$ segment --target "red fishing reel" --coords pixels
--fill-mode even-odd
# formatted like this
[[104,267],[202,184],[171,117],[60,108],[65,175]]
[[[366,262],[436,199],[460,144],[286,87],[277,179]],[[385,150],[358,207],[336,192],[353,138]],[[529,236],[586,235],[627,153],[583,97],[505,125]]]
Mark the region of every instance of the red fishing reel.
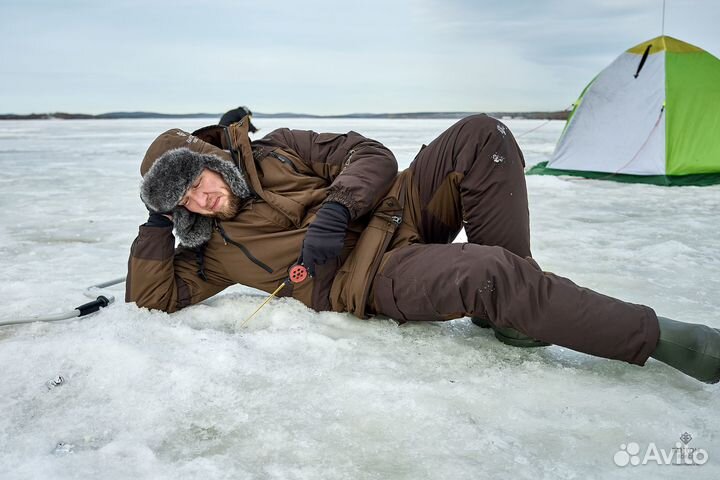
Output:
[[304,281],[308,276],[308,271],[306,267],[299,264],[295,264],[290,268],[289,273],[289,280],[293,283],[300,283]]

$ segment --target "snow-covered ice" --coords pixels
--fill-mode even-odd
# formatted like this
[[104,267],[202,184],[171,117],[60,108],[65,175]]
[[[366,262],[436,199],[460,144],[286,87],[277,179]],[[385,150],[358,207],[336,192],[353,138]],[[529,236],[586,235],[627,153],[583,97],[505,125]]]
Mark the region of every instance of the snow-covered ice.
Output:
[[[256,292],[237,286],[199,305],[169,316],[122,303],[123,288],[109,288],[120,300],[94,317],[0,328],[0,477],[4,479],[57,478],[282,478],[287,479],[554,478],[720,478],[720,386],[704,385],[653,360],[640,367],[581,354],[557,346],[527,350],[505,346],[465,319],[442,323],[413,323],[398,327],[390,320],[361,321],[347,314],[315,313],[291,299],[274,300],[240,333],[233,328],[263,300]],[[0,212],[0,320],[63,311],[88,301],[81,293],[86,286],[124,275],[129,246],[146,214],[138,198],[139,162],[154,136],[173,126],[191,130],[211,120],[172,120],[43,121],[0,122]],[[654,307],[660,315],[720,327],[719,186],[670,188],[567,178],[530,176],[528,180],[534,255],[542,267],[604,293]],[[262,133],[279,126],[329,131],[356,130],[387,144],[405,168],[421,146],[454,122],[450,120],[396,120],[256,119]],[[630,442],[670,450],[685,431],[692,435],[690,446],[707,450],[708,462],[701,466],[646,465],[617,467],[612,457]],[[507,120],[531,165],[549,158],[563,122],[552,122],[524,136],[543,122]]]

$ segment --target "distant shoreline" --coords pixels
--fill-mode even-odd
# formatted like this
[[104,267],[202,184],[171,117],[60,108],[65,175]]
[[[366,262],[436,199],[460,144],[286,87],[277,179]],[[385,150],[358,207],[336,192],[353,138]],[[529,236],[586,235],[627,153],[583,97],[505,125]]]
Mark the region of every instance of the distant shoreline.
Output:
[[[59,112],[54,113],[12,114],[0,114],[0,120],[50,120],[54,119],[69,120],[127,119],[163,119],[186,118],[220,118],[222,114],[202,113],[180,114],[167,114],[151,112],[112,112],[95,115]],[[413,112],[409,113],[382,113],[378,114],[364,113],[337,115],[319,115],[291,113],[278,113],[272,114],[254,113],[252,118],[314,118],[321,119],[325,118],[332,119],[453,119],[462,118],[477,112]],[[498,118],[556,120],[567,120],[570,111],[551,111],[547,112],[537,111],[535,112],[484,112]]]

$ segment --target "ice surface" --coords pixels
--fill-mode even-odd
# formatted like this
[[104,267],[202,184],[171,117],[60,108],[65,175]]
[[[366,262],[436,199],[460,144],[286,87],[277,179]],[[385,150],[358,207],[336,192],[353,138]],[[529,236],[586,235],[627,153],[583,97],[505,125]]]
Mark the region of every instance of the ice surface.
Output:
[[[720,478],[720,387],[701,384],[651,359],[644,368],[580,354],[559,347],[525,350],[505,346],[467,320],[398,326],[387,320],[360,321],[349,315],[313,312],[291,299],[274,300],[239,334],[233,328],[263,300],[239,286],[199,305],[169,316],[122,303],[122,287],[109,289],[121,300],[97,315],[83,319],[0,328],[0,478],[168,478],[407,479],[436,478]],[[129,246],[146,214],[138,198],[139,162],[152,138],[170,127],[193,129],[209,122],[201,120],[0,121],[0,275],[0,319],[63,311],[88,301],[81,293],[86,286],[124,275]],[[534,255],[543,268],[605,293],[649,305],[665,316],[720,327],[719,187],[666,188],[578,179],[528,176]],[[279,126],[330,131],[356,130],[383,142],[395,152],[402,168],[408,165],[419,148],[451,124],[452,120],[368,120],[256,119],[262,133]],[[690,446],[706,449],[710,460],[703,466],[615,466],[613,457],[628,441],[670,450],[685,430],[694,437]],[[507,120],[531,164],[548,159],[564,124],[554,121],[527,135],[540,121]]]

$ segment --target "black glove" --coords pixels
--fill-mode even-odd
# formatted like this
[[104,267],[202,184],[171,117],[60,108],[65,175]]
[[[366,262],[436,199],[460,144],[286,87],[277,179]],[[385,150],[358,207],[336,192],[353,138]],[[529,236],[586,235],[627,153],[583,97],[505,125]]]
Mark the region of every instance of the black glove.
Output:
[[[242,106],[235,109],[230,110],[223,115],[219,121],[219,125],[224,126],[228,126],[240,120],[244,117],[253,114],[247,107]],[[250,121],[248,126],[249,132],[254,133],[258,130]]]
[[147,222],[142,226],[157,227],[170,227],[174,225],[172,220],[165,215],[172,215],[172,212],[156,212],[146,205],[145,206],[148,211],[149,215]]
[[159,213],[154,213],[154,212],[149,215],[148,221],[143,226],[156,227],[169,227],[173,226],[173,222],[165,216]]
[[314,221],[310,225],[305,237],[299,262],[305,266],[311,276],[315,276],[315,267],[339,256],[343,247],[347,228],[350,218],[350,213],[344,205],[334,202],[327,202],[319,210]]

